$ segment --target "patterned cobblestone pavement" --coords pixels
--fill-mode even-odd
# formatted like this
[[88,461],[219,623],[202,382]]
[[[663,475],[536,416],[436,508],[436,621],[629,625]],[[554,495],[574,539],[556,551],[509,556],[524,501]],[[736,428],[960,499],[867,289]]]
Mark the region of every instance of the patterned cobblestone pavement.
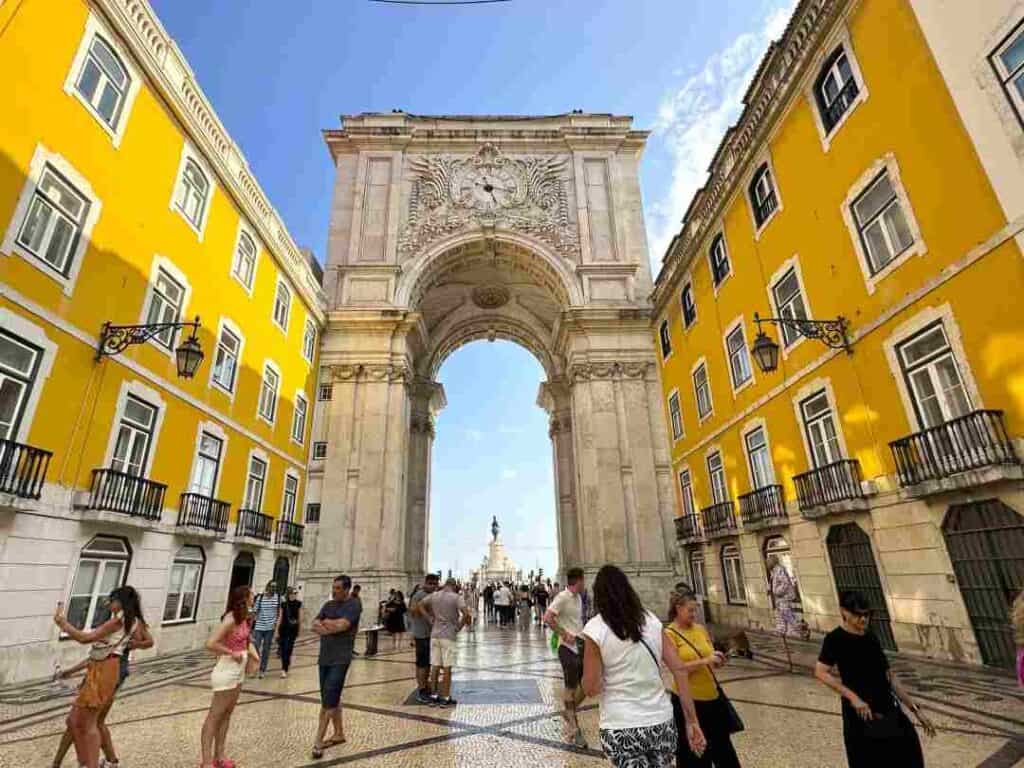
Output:
[[[299,643],[289,679],[279,679],[276,659],[266,679],[247,681],[232,723],[229,752],[242,768],[356,765],[407,768],[555,766],[570,768],[607,765],[599,750],[596,703],[588,701],[581,719],[590,748],[578,750],[561,742],[560,669],[538,629],[521,632],[491,628],[460,636],[461,654],[453,695],[461,701],[455,709],[440,710],[412,703],[415,680],[412,648],[391,649],[391,640],[382,637],[380,654],[355,660],[343,698],[348,743],[328,750],[320,761],[311,761],[309,753],[318,707],[316,646],[311,637]],[[795,674],[787,672],[782,645],[774,637],[754,636],[755,660],[734,660],[720,677],[748,726],[735,740],[744,766],[832,767],[844,765],[838,700],[808,676],[817,646],[794,643]],[[936,739],[924,741],[929,768],[1004,768],[1024,764],[1024,697],[1011,678],[994,672],[898,659],[893,666],[930,712],[940,731]],[[138,662],[111,713],[109,722],[124,766],[196,767],[198,735],[209,702],[208,677],[213,659],[201,651]],[[0,767],[49,766],[73,691],[48,682],[0,690]]]

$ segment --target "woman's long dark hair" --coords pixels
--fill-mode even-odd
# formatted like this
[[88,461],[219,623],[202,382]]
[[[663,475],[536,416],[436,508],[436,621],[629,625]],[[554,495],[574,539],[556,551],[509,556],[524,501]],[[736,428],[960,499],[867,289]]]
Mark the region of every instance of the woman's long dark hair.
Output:
[[226,611],[222,615],[222,619],[230,613],[235,621],[236,625],[240,625],[247,619],[249,611],[248,600],[251,591],[249,585],[240,585],[230,591]]
[[618,568],[612,565],[605,565],[597,573],[593,586],[593,595],[595,608],[612,632],[621,640],[629,639],[636,643],[641,640],[643,627],[646,621],[645,611],[639,597],[630,584],[625,574]]
[[142,613],[141,602],[138,593],[132,586],[125,585],[112,591],[109,597],[111,601],[118,601],[122,608],[124,634],[130,634],[138,620],[143,626],[147,626]]

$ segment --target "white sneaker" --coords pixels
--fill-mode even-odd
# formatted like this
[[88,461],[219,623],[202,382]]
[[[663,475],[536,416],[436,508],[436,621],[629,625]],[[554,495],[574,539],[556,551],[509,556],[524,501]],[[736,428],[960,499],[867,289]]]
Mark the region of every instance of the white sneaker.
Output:
[[282,671],[280,676],[283,680],[284,679],[288,678],[288,672],[286,671]]

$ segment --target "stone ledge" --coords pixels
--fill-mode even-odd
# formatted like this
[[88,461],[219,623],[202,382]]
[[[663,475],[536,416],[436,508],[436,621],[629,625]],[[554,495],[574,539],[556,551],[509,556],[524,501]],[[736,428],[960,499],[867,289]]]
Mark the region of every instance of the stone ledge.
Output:
[[848,512],[867,511],[872,507],[869,498],[853,498],[817,506],[805,510],[801,510],[801,515],[804,519],[811,520],[815,520],[826,517],[830,515],[840,514]]
[[921,498],[933,495],[958,491],[988,485],[999,482],[1024,479],[1024,469],[1019,465],[996,465],[974,470],[970,470],[947,477],[930,480],[908,486],[903,487],[903,493],[909,498]]

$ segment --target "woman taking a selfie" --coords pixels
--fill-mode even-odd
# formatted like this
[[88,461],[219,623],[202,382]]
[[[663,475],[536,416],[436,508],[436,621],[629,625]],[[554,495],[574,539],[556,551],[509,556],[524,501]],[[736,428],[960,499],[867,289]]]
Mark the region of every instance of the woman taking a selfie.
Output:
[[224,758],[226,739],[232,713],[237,702],[247,671],[250,675],[259,669],[259,656],[251,641],[252,622],[250,616],[253,600],[251,589],[245,585],[234,588],[230,593],[227,607],[220,624],[213,632],[206,644],[207,649],[218,655],[217,663],[211,673],[213,695],[210,708],[201,732],[202,768],[234,768],[234,762]]
[[[842,697],[842,712],[844,743],[850,768],[877,768],[882,765],[897,765],[903,768],[923,768],[924,762],[920,742],[914,727],[900,704],[912,711],[927,735],[934,736],[935,728],[892,674],[885,654],[877,638],[868,630],[869,604],[860,592],[851,591],[841,594],[840,601],[841,625],[825,636],[815,671],[815,677]],[[839,680],[831,673],[834,667],[839,671]]]
[[[89,631],[77,628],[66,619],[62,602],[58,604],[53,620],[64,634],[82,644],[91,644],[85,679],[80,688],[67,720],[79,764],[87,768],[98,768],[101,742],[101,728],[106,732],[106,727],[100,720],[108,712],[121,679],[121,663],[134,641],[141,647],[151,642],[142,617],[138,594],[130,585],[113,590],[108,598],[109,618],[99,626]],[[112,756],[114,750],[107,731],[106,738]]]

